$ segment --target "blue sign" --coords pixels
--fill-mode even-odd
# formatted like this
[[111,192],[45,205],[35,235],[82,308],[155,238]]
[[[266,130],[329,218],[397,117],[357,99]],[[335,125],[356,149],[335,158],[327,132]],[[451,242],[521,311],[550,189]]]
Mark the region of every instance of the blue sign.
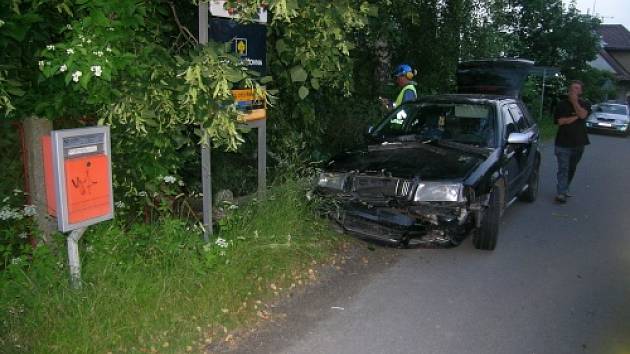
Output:
[[231,43],[233,53],[241,58],[245,65],[262,75],[266,75],[266,41],[267,29],[265,25],[256,23],[244,24],[230,19],[213,17],[209,19],[209,37],[216,42],[227,43]]

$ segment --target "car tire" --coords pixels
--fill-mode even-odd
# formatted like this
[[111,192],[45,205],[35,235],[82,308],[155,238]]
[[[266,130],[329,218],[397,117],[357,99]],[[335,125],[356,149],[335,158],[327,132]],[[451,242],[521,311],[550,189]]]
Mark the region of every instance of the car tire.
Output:
[[501,191],[499,187],[495,187],[491,193],[488,207],[484,215],[479,228],[475,230],[472,241],[475,248],[482,250],[494,250],[496,247],[498,237],[501,212]]
[[540,163],[538,157],[536,161],[528,179],[528,186],[526,190],[519,194],[519,200],[530,203],[534,202],[537,199],[539,186],[540,168]]

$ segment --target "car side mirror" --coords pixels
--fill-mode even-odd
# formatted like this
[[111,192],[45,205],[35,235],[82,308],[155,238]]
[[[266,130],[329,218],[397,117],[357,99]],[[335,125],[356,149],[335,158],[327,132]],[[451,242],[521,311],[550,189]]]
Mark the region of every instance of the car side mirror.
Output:
[[515,133],[511,133],[508,137],[508,144],[527,144],[531,143],[533,135],[532,133],[523,133],[513,132]]
[[371,135],[374,130],[374,126],[369,126],[367,130],[367,133],[365,134]]

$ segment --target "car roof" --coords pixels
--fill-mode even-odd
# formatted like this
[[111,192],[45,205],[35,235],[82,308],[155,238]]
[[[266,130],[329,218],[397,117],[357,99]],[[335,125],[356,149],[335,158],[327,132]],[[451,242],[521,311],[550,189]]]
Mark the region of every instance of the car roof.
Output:
[[600,103],[596,105],[599,106],[616,106],[624,107],[628,106],[624,104],[612,103]]
[[516,101],[517,99],[511,96],[497,95],[471,94],[442,94],[438,95],[421,96],[417,98],[416,102],[469,102],[480,101],[486,103],[492,103],[500,101]]

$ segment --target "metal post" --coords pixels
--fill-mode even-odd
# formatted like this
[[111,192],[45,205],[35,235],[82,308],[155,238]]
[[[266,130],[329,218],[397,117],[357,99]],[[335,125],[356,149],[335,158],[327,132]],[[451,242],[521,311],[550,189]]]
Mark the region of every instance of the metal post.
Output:
[[207,2],[199,2],[199,17],[198,15],[199,22],[199,44],[203,45],[208,43],[208,20],[209,10]]
[[542,120],[543,118],[544,97],[545,91],[545,84],[546,74],[546,70],[547,69],[543,68],[542,91],[541,89],[541,102],[540,111],[539,120]]
[[212,209],[212,191],[211,168],[211,154],[209,138],[206,138],[202,145],[201,155],[202,161],[202,181],[203,203],[203,213],[204,235],[204,242],[208,242],[213,232]]
[[[204,240],[207,244],[212,234],[212,198],[211,175],[211,151],[210,140],[206,137],[203,142],[201,147],[202,169],[202,181],[203,203],[203,216]],[[207,2],[199,2],[199,42],[202,46],[208,43],[208,17],[209,11]],[[203,132],[203,127],[200,128]]]
[[258,198],[263,199],[266,188],[266,157],[267,153],[266,144],[266,119],[264,119],[259,121],[258,130],[257,152],[258,158]]
[[81,289],[81,269],[79,252],[78,245],[79,240],[80,240],[87,228],[82,228],[75,230],[71,231],[67,238],[68,258],[70,274],[70,281],[72,288],[77,289]]

